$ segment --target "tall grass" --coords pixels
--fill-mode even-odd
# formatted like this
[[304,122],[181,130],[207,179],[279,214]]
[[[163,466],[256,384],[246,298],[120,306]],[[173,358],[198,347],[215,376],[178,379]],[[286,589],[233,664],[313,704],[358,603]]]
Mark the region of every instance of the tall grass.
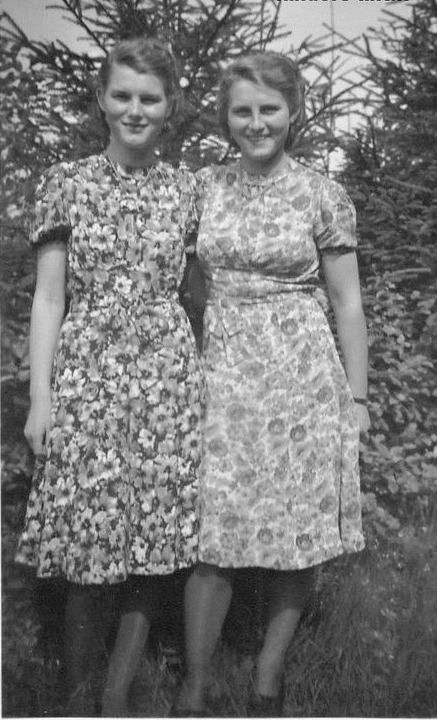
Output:
[[399,567],[393,566],[388,558],[369,556],[363,561],[352,566],[349,573],[336,576],[336,587],[327,595],[317,628],[303,627],[290,654],[287,672],[287,714],[304,716],[389,717],[424,717],[434,715],[437,709],[437,616],[436,612],[437,564],[432,567],[419,558]]
[[[313,603],[303,620],[288,655],[286,666],[284,715],[297,717],[433,717],[437,713],[437,536],[434,525],[412,533],[402,545],[380,546],[354,557],[332,563],[321,571]],[[63,716],[61,637],[59,627],[60,615],[46,597],[45,635],[36,613],[30,585],[17,591],[17,574],[5,562],[6,576],[3,613],[4,628],[3,651],[3,716]],[[262,634],[262,595],[258,577],[243,573],[236,591],[224,638],[214,658],[209,693],[210,711],[217,717],[244,717],[254,659]],[[131,694],[132,717],[165,717],[178,686],[182,670],[181,587],[175,589],[179,602],[168,605],[152,639],[151,647],[145,652]],[[96,670],[95,689],[99,694],[103,682],[105,657]],[[59,609],[62,604],[59,596],[54,604]]]
[[[437,715],[437,536],[430,527],[404,545],[402,553],[389,547],[384,553],[376,551],[363,553],[361,557],[331,564],[321,575],[315,602],[298,630],[287,659],[284,716],[297,717],[431,717]],[[224,646],[217,658],[212,687],[214,710],[221,715],[244,716],[253,657],[243,658]]]

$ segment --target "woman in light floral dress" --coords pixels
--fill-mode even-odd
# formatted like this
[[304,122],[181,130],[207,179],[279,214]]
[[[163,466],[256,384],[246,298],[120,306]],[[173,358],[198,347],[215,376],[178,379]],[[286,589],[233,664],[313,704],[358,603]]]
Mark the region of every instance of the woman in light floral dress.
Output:
[[[241,160],[225,167],[213,166],[200,172],[202,212],[197,251],[209,277],[209,297],[204,320],[204,347],[207,396],[207,411],[201,470],[201,524],[199,538],[200,564],[187,583],[188,670],[178,703],[182,713],[203,711],[208,667],[229,606],[234,570],[243,566],[270,569],[268,620],[264,643],[257,661],[248,715],[279,716],[281,676],[285,655],[311,588],[312,567],[337,556],[363,548],[358,467],[359,430],[366,431],[370,425],[365,402],[367,387],[367,344],[357,268],[354,208],[342,186],[294,161],[286,152],[304,116],[303,81],[294,62],[277,53],[252,53],[234,62],[223,74],[219,95],[219,116],[225,136],[240,148]],[[345,370],[340,361],[325,313],[325,298],[319,281],[322,269],[335,316]]]
[[[197,557],[198,527],[196,470],[199,462],[198,433],[201,385],[195,339],[178,297],[186,247],[192,228],[193,180],[155,157],[155,147],[162,130],[177,110],[179,84],[172,55],[160,41],[140,39],[120,42],[101,67],[97,97],[111,134],[106,152],[73,162],[62,162],[50,169],[38,187],[32,240],[38,247],[37,283],[31,318],[31,405],[25,433],[38,460],[16,560],[35,567],[39,578],[63,577],[69,582],[66,610],[66,653],[70,700],[65,714],[93,715],[93,705],[85,691],[98,645],[94,601],[96,589],[122,584],[123,596],[121,620],[103,698],[103,715],[120,716],[127,714],[127,692],[144,645],[157,595],[157,578],[195,564]],[[64,318],[64,293],[71,299]]]

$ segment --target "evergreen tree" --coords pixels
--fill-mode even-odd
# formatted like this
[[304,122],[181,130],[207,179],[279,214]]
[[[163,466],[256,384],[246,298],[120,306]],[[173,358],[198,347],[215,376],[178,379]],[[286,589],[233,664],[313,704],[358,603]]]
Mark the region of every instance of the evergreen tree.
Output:
[[118,39],[143,34],[155,34],[169,41],[179,65],[186,106],[161,151],[162,158],[177,164],[181,161],[194,168],[213,162],[224,162],[235,152],[218,135],[216,120],[215,99],[220,68],[240,52],[256,49],[281,49],[294,55],[308,81],[306,123],[294,146],[293,154],[306,162],[324,163],[339,141],[334,132],[337,118],[348,113],[355,100],[353,82],[339,82],[343,75],[338,53],[348,42],[342,39],[332,48],[330,36],[304,42],[297,48],[291,47],[292,29],[285,31],[280,23],[281,3],[271,0],[59,0],[48,8],[51,13],[62,13],[76,28],[84,49],[72,49],[56,39],[49,42],[36,41],[26,35],[6,13],[2,13],[0,59],[2,67],[1,107],[2,135],[1,145],[2,173],[1,225],[2,229],[0,288],[4,315],[2,369],[4,388],[3,412],[11,418],[3,437],[7,469],[27,467],[22,434],[27,407],[28,357],[27,343],[29,314],[34,276],[34,259],[27,247],[27,228],[35,181],[51,164],[63,159],[75,159],[103,149],[106,142],[106,130],[94,99],[96,71],[104,55]]
[[[66,18],[74,23],[86,47],[84,52],[73,51],[60,41],[40,42],[29,39],[5,12],[1,15],[3,47],[0,54],[3,69],[2,120],[4,129],[2,154],[4,211],[9,219],[5,225],[10,229],[19,231],[26,209],[26,182],[32,187],[36,178],[52,163],[63,158],[76,158],[102,150],[106,141],[106,130],[95,101],[95,74],[102,58],[116,40],[142,34],[160,36],[168,41],[178,62],[185,100],[184,109],[161,150],[162,158],[177,163],[183,160],[188,166],[197,167],[213,161],[224,161],[233,152],[218,135],[215,106],[218,75],[221,67],[241,52],[278,46],[278,40],[289,41],[291,31],[284,32],[279,23],[281,5],[272,0],[94,0],[60,0],[50,8],[55,12],[61,10]],[[336,74],[331,61],[331,47],[326,43],[304,43],[294,51],[304,73],[309,69],[308,106],[307,123],[296,144],[295,154],[309,158],[325,157],[327,144],[333,149],[336,142],[331,129],[333,117],[346,113],[354,98],[351,90],[331,93],[330,84]],[[339,42],[337,49],[346,43]]]
[[[367,99],[366,124],[357,134],[354,142],[347,143],[347,164],[343,176],[357,206],[361,246],[361,263],[370,328],[371,354],[370,394],[374,427],[370,445],[363,453],[369,508],[374,512],[376,498],[383,501],[383,507],[404,518],[410,514],[412,508],[429,508],[434,504],[435,478],[433,450],[436,440],[435,377],[434,368],[437,344],[436,269],[435,241],[437,228],[437,0],[419,0],[412,8],[410,17],[402,18],[391,12],[386,12],[386,22],[367,38],[360,58],[367,63],[365,74],[370,91]],[[380,509],[380,518],[390,522],[390,517]],[[373,51],[377,40],[382,50]]]

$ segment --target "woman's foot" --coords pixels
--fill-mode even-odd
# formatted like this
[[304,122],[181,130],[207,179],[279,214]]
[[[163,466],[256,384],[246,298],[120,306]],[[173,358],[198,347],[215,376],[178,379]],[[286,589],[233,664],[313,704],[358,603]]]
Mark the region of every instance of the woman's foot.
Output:
[[128,705],[126,696],[124,694],[112,692],[106,690],[103,695],[102,700],[102,704],[101,717],[113,717],[115,718],[128,717]]
[[249,699],[247,706],[247,717],[269,717],[271,718],[282,717],[282,696],[266,696],[253,693]]
[[169,717],[208,717],[205,705],[206,679],[204,672],[196,674],[193,678],[189,672],[185,677],[177,698],[173,703],[169,712]]
[[282,713],[284,696],[284,687],[283,676],[280,668],[272,666],[268,666],[261,667],[259,663],[253,671],[252,679],[249,698],[247,706],[247,717],[282,717]]
[[174,703],[171,707],[169,711],[168,717],[173,718],[201,718],[208,717],[206,710],[194,710],[187,708],[176,706]]
[[69,696],[65,706],[65,717],[90,717],[94,716],[94,699],[89,682],[83,683],[72,692]]

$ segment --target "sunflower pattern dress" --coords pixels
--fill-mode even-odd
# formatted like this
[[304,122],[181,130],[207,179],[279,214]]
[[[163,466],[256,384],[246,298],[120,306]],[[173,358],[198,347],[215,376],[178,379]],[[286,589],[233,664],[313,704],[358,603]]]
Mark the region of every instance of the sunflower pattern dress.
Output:
[[192,564],[197,560],[199,432],[202,392],[202,383],[194,336],[177,294],[185,258],[184,238],[188,244],[194,224],[192,177],[159,162],[147,172],[141,168],[126,174],[103,154],[52,167],[37,189],[35,225],[31,237],[34,244],[60,239],[67,245],[67,290],[70,305],[60,331],[53,375],[52,425],[46,456],[37,461],[29,499],[24,531],[19,542],[17,561],[36,567],[38,577],[61,576],[76,584],[118,583],[130,575],[167,574]]
[[199,202],[202,211],[197,250],[209,280],[209,297],[204,320],[204,354],[206,389],[206,411],[201,470],[201,522],[199,540],[199,559],[223,567],[255,566],[284,570],[304,568],[363,547],[358,458],[359,434],[353,399],[325,313],[326,303],[319,277],[321,253],[355,251],[355,210],[342,186],[290,159],[284,172],[270,179],[248,176],[238,163],[225,167],[212,166],[199,172]]

